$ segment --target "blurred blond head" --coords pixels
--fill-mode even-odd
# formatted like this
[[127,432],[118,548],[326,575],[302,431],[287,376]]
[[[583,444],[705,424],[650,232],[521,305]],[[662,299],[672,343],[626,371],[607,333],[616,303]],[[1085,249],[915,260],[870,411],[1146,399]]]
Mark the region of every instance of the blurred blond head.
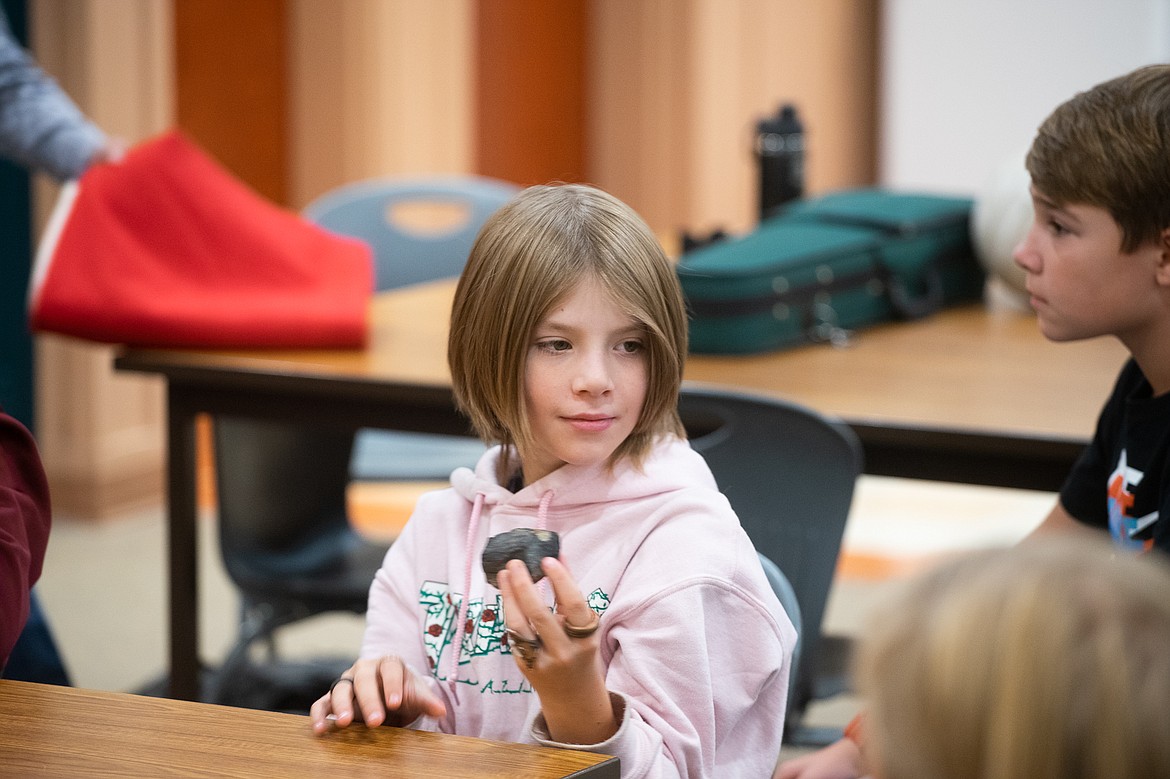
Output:
[[1107,543],[1083,538],[1036,540],[1012,549],[981,552],[955,559],[909,582],[873,613],[855,667],[859,690],[870,702],[866,744],[869,761],[881,779],[1140,779],[1170,775],[1170,570],[1161,554],[1139,558],[1117,555]]

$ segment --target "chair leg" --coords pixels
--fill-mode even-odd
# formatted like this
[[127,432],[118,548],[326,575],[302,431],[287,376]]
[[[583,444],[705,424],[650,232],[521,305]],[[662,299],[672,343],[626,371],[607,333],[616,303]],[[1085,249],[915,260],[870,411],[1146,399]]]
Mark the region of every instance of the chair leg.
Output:
[[802,721],[808,706],[815,702],[852,692],[849,682],[848,671],[853,641],[847,637],[823,635],[820,640],[815,666],[810,666],[814,671],[805,689],[799,691],[796,704],[786,720],[784,740],[785,744],[804,747],[823,747],[841,738],[844,733],[839,727],[820,727],[804,725]]
[[240,694],[236,688],[246,676],[245,670],[249,663],[249,653],[254,642],[266,637],[272,644],[272,633],[275,629],[274,618],[271,607],[266,604],[250,607],[246,604],[241,607],[240,633],[235,644],[223,661],[212,685],[209,697],[210,703],[231,704],[238,701],[231,696]]
[[275,633],[271,631],[264,637],[265,643],[267,661],[270,663],[275,663],[278,658],[278,653]]
[[248,705],[241,688],[259,676],[252,672],[251,648],[258,641],[264,641],[268,655],[268,663],[273,666],[278,660],[275,634],[279,628],[311,616],[308,610],[294,606],[283,606],[278,604],[245,602],[241,607],[240,634],[236,643],[223,662],[211,687],[210,702],[231,705]]

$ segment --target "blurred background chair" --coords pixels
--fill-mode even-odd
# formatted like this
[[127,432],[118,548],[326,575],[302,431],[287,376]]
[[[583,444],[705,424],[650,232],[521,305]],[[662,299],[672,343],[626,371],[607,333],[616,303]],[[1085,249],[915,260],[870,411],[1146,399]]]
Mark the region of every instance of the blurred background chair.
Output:
[[[353,658],[282,664],[276,649],[276,630],[293,622],[334,610],[364,614],[369,587],[389,545],[371,542],[353,530],[346,514],[346,491],[352,431],[293,426],[285,423],[219,416],[214,421],[216,491],[221,556],[229,578],[241,594],[239,636],[216,674],[208,698],[214,702],[260,709],[307,711],[307,706]],[[267,658],[257,663],[253,656],[257,643],[267,646]]]
[[[210,700],[255,708],[300,710],[336,677],[337,661],[291,664],[281,662],[276,649],[276,630],[293,622],[332,610],[364,614],[369,587],[389,545],[373,542],[355,532],[347,514],[347,487],[351,480],[445,481],[457,466],[474,466],[485,446],[470,435],[446,436],[371,430],[351,431],[220,416],[214,420],[215,465],[221,551],[227,572],[242,596],[240,633],[212,684]],[[438,177],[429,179],[365,181],[339,187],[307,206],[304,216],[328,230],[363,240],[372,247],[377,291],[460,275],[482,223],[520,189],[513,184],[480,177]],[[267,645],[267,658],[259,663],[254,656],[257,643]]]
[[843,660],[833,643],[822,636],[822,621],[858,476],[862,470],[862,450],[854,432],[846,425],[807,407],[777,398],[754,395],[728,389],[686,383],[680,395],[679,410],[694,449],[702,453],[758,552],[776,565],[791,585],[799,606],[800,662],[786,720],[786,743],[814,745],[830,742],[841,733],[801,727],[801,718],[810,701],[845,691]]
[[[517,193],[520,187],[495,179],[473,176],[453,176],[424,179],[381,179],[354,183],[332,190],[308,205],[303,212],[307,219],[331,231],[365,241],[373,249],[376,290],[382,291],[439,279],[457,277],[461,273],[480,228],[493,213]],[[364,480],[445,481],[456,467],[473,466],[485,449],[477,439],[391,431],[361,430],[357,435],[351,461],[351,478]]]
[[791,663],[788,696],[787,711],[792,711],[796,693],[800,667],[801,641],[799,633],[802,625],[802,617],[798,598],[792,585],[777,565],[762,553],[757,554],[769,583],[789,618],[798,631],[798,636]]

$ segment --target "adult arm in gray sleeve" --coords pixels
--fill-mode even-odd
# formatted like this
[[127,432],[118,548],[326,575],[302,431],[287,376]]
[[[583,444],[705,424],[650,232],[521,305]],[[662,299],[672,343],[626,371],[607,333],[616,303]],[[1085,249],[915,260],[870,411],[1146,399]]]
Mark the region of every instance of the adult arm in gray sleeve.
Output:
[[0,155],[33,169],[43,170],[59,180],[79,177],[107,143],[106,135],[89,120],[53,80],[38,67],[12,34],[2,10],[0,10]]

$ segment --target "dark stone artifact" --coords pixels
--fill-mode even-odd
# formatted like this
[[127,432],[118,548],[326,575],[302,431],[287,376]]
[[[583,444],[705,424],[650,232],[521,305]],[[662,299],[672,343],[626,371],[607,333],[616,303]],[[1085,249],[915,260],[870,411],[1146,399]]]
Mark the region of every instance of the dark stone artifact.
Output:
[[545,557],[557,557],[559,553],[559,535],[554,531],[525,528],[517,528],[491,537],[487,542],[482,557],[483,567],[488,583],[494,587],[498,585],[496,576],[511,559],[518,559],[524,562],[534,582],[539,581],[544,575],[539,562]]

